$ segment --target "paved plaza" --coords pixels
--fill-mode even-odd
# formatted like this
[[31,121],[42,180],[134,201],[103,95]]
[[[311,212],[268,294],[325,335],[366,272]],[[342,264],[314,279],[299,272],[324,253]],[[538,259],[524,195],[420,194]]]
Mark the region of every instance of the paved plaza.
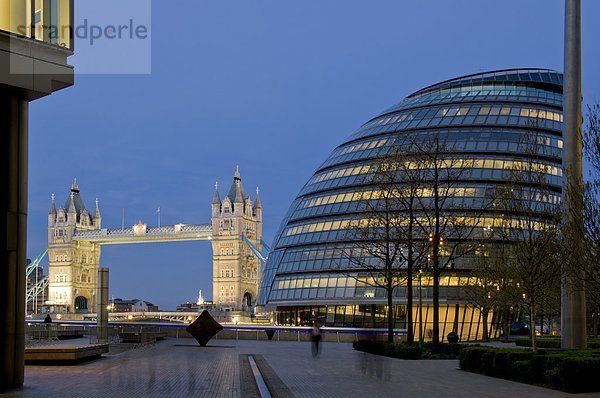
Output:
[[[244,389],[239,380],[252,381],[240,376],[240,355],[253,354],[265,360],[294,397],[548,397],[565,397],[573,395],[552,390],[460,371],[456,360],[433,361],[408,361],[375,356],[353,350],[351,344],[337,343],[325,343],[321,355],[315,359],[312,355],[309,343],[299,342],[212,340],[209,347],[199,347],[193,339],[169,339],[155,344],[123,352],[107,354],[101,359],[78,365],[64,366],[26,366],[26,381],[23,389],[2,395],[9,397],[241,397]],[[600,397],[600,394],[581,394],[577,397]]]

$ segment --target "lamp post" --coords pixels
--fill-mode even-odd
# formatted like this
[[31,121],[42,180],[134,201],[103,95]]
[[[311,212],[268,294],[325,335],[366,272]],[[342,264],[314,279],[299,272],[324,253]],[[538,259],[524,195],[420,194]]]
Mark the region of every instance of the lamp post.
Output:
[[587,349],[585,295],[585,285],[577,270],[571,264],[579,262],[582,252],[584,234],[582,225],[583,213],[583,204],[582,189],[583,185],[582,170],[582,100],[581,77],[581,0],[566,0],[565,5],[564,81],[564,103],[563,107],[564,117],[564,148],[563,167],[565,174],[563,189],[565,200],[565,220],[566,230],[569,236],[573,254],[573,262],[562,263],[561,278],[561,327],[562,331],[561,346],[566,349]]

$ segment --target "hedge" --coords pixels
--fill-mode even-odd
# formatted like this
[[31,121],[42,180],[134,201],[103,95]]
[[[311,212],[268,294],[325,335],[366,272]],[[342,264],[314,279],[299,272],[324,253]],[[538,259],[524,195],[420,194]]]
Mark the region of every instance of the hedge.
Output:
[[481,373],[491,376],[536,384],[540,384],[571,392],[600,392],[600,350],[577,351],[573,350],[539,350],[537,354],[527,350],[472,346],[464,348],[460,351],[459,360],[460,368],[466,371]]
[[[561,340],[558,338],[539,338],[537,341],[537,348],[561,348]],[[524,347],[532,347],[531,338],[518,338],[515,342],[517,346]],[[597,339],[589,339],[588,342],[588,349],[600,349],[600,341]]]
[[361,340],[353,343],[354,350],[362,351],[378,355],[386,356],[401,359],[417,360],[418,359],[456,359],[462,346],[458,344],[441,344],[438,352],[433,353],[433,345],[430,343],[424,343],[422,347],[416,344],[398,343],[393,343],[377,341]]
[[[560,339],[536,339],[538,349],[539,348],[557,348],[555,349],[561,348],[561,343]],[[515,345],[522,347],[532,347],[532,343],[530,338],[520,338],[515,341]]]

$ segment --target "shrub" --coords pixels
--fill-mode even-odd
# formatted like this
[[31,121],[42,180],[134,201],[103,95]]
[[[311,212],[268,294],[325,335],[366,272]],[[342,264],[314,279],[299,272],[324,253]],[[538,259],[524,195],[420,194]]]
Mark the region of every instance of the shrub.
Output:
[[494,359],[496,354],[496,350],[489,350],[481,355],[481,371],[485,374],[490,376],[494,375]]
[[588,349],[600,349],[600,341],[599,341],[595,339],[592,339],[588,341]]
[[459,360],[460,368],[464,370],[475,372],[481,372],[481,368],[482,358],[483,354],[493,349],[488,347],[476,346],[468,346],[470,347],[465,347],[460,351]]
[[439,354],[441,354],[452,358],[456,358],[458,357],[463,346],[463,345],[459,344],[455,344],[450,343],[446,344],[440,344],[439,349]]
[[499,351],[495,353],[493,360],[493,376],[501,378],[508,378],[512,375],[509,357],[509,352],[505,351]]
[[[533,358],[534,354],[533,352],[529,350],[517,349],[511,349],[507,350],[508,354],[509,354],[510,360],[511,362],[516,361],[521,361],[530,360]],[[543,350],[538,350],[538,354],[542,355],[546,352]]]
[[373,341],[367,340],[360,340],[353,343],[353,348],[358,351],[370,352],[374,354],[383,355],[385,350],[384,342]]
[[[561,348],[561,343],[560,339],[551,338],[553,339],[546,338],[542,338],[537,340],[537,348]],[[531,339],[527,338],[522,339],[520,338],[515,341],[516,345],[520,347],[532,347]]]
[[402,359],[413,359],[411,360],[421,359],[422,355],[422,349],[417,345],[400,344],[396,344],[396,348],[394,357]]
[[425,342],[423,345],[423,353],[422,357],[428,359],[458,359],[460,351],[463,345],[454,343],[445,343],[439,344],[437,351],[434,352],[433,343],[429,342]]
[[511,374],[514,379],[523,381],[528,382],[526,381],[532,382],[533,372],[532,364],[530,360],[517,360],[510,363],[511,368]]
[[[537,341],[538,348],[554,348],[558,349],[561,348],[561,342],[560,338],[539,338]],[[520,347],[530,347],[532,346],[530,338],[518,338],[515,340],[515,344]],[[596,339],[588,339],[588,349],[600,349],[600,340]]]
[[517,338],[515,341],[516,346],[521,347],[531,347],[531,340],[526,338]]
[[460,355],[460,369],[481,373],[492,376],[506,378],[531,383],[539,383],[553,386],[557,388],[573,392],[585,392],[600,391],[600,350],[574,350],[542,349],[535,355],[530,350],[516,349],[498,349],[487,347],[464,347]]
[[561,388],[571,392],[587,392],[600,391],[600,379],[598,376],[600,373],[600,358],[588,357],[565,357],[560,363],[558,373],[554,378],[554,382],[559,382]]
[[361,340],[353,343],[354,350],[362,351],[378,355],[386,356],[401,359],[421,359],[422,351],[418,345],[411,345],[404,343],[395,343]]

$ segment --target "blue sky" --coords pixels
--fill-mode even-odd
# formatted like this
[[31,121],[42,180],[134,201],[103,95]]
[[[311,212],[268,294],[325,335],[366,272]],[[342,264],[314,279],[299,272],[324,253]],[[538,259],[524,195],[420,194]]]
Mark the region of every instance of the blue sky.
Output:
[[[90,209],[98,196],[105,227],[120,227],[122,207],[129,227],[139,220],[156,225],[156,207],[162,208],[162,224],[208,222],[215,179],[227,190],[237,163],[247,192],[260,185],[265,217],[264,238],[270,243],[288,206],[306,180],[327,154],[366,120],[421,87],[456,76],[487,70],[516,67],[541,67],[562,70],[563,0],[473,0],[367,1],[343,0],[307,1],[248,0],[212,1],[156,0],[152,2],[152,73],[148,75],[79,75],[73,87],[31,104],[30,141],[28,255],[34,258],[47,244],[47,216],[53,191],[61,204],[66,200],[72,179],[77,176],[83,198]],[[196,297],[199,288],[207,298],[212,296],[212,250],[206,241],[103,247],[101,264],[110,268],[111,296],[147,299],[166,309]],[[600,75],[596,73],[600,59],[600,27],[594,20],[600,13],[600,1],[583,0],[583,89],[586,102],[600,102]]]

